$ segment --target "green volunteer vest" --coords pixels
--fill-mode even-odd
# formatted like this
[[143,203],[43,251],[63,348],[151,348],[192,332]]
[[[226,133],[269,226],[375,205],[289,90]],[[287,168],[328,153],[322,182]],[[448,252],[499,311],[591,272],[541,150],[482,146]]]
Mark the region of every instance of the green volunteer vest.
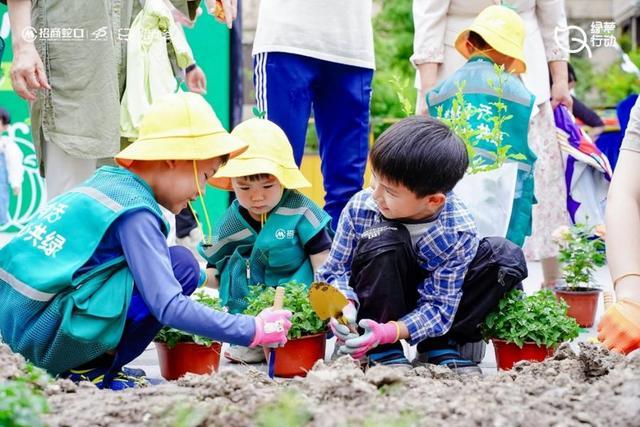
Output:
[[145,182],[129,171],[113,167],[103,167],[82,185],[53,199],[0,251],[0,299],[3,303],[0,312],[0,331],[2,338],[14,351],[53,374],[57,374],[86,362],[117,346],[121,338],[133,288],[133,278],[123,256],[96,267],[75,278],[75,274],[92,256],[110,225],[123,214],[132,210],[147,209],[163,220],[165,235],[168,228],[151,190]]
[[211,245],[201,246],[200,251],[210,264],[215,265],[219,274],[219,292],[222,303],[228,307],[230,313],[239,313],[244,311],[247,305],[246,297],[251,286],[258,284],[274,286],[291,281],[296,281],[309,286],[313,280],[313,270],[309,258],[304,250],[304,245],[331,221],[328,214],[299,192],[294,190],[285,190],[281,201],[269,214],[261,230],[258,234],[240,214],[238,200],[234,201],[227,211],[214,227],[216,231]]
[[[537,157],[528,146],[528,134],[529,122],[535,96],[528,91],[519,78],[507,73],[506,83],[504,83],[502,101],[507,107],[506,115],[512,115],[511,119],[503,123],[502,130],[505,134],[502,144],[511,146],[510,153],[525,155],[525,160],[517,160],[518,168],[517,181],[508,230],[506,238],[518,245],[522,246],[526,237],[532,233],[532,206],[535,202],[533,166]],[[488,123],[488,118],[496,108],[490,103],[498,101],[497,93],[486,84],[488,80],[498,82],[492,61],[485,57],[477,56],[471,58],[465,65],[427,94],[426,99],[430,114],[436,118],[439,105],[443,107],[443,112],[451,110],[453,101],[458,90],[457,83],[465,81],[463,92],[465,102],[481,108],[486,113],[473,116],[471,126],[476,127]],[[495,157],[495,148],[489,142],[481,140],[477,145],[477,152],[489,162]]]

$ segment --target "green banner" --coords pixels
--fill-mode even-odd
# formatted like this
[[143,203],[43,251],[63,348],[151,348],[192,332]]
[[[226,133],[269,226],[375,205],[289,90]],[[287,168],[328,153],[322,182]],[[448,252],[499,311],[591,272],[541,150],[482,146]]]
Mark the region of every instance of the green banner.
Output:
[[45,203],[45,193],[44,180],[40,177],[34,149],[31,139],[31,131],[28,104],[14,92],[11,85],[10,72],[11,63],[13,56],[11,46],[11,39],[7,9],[5,5],[0,5],[0,12],[2,16],[0,34],[5,41],[6,46],[0,67],[0,105],[9,112],[12,122],[7,133],[23,152],[25,172],[20,195],[16,198],[9,189],[0,189],[1,191],[10,191],[9,221],[5,224],[0,224],[0,231],[5,232],[18,231],[39,209]]

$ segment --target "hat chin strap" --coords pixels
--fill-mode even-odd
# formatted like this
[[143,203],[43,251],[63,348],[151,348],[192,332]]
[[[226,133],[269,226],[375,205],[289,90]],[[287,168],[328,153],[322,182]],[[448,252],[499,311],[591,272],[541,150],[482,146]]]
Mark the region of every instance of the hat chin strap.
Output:
[[196,223],[202,234],[206,244],[211,244],[212,240],[212,228],[207,208],[204,199],[202,192],[199,185],[198,175],[196,163],[196,160],[193,160],[194,177],[199,198],[200,203],[205,216],[207,226],[208,234],[205,234],[202,224],[199,220],[197,215],[190,201],[188,205],[195,219]]

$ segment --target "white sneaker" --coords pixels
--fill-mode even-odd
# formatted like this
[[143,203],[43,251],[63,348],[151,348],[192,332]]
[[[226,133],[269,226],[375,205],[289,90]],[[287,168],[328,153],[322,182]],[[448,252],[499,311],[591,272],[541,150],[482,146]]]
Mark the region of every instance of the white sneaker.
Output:
[[265,357],[264,352],[262,347],[260,346],[253,348],[246,347],[235,345],[231,345],[228,350],[224,352],[224,356],[232,362],[235,363],[260,363],[265,361]]

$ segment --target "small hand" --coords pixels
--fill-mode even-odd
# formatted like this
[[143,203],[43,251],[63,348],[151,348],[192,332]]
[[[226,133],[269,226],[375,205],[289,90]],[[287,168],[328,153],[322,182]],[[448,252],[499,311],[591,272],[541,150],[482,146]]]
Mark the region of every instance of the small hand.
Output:
[[640,303],[625,299],[621,299],[610,307],[605,313],[598,326],[598,338],[608,349],[622,353],[627,354],[640,347]]
[[369,319],[363,319],[359,322],[359,326],[364,329],[364,334],[358,337],[350,338],[345,341],[345,345],[340,347],[339,352],[343,354],[349,354],[355,359],[359,359],[365,355],[370,350],[380,345],[395,343],[399,337],[399,328],[397,322],[393,321],[385,323],[379,323]]
[[292,316],[292,312],[288,310],[275,310],[268,308],[260,312],[255,318],[255,335],[250,347],[263,346],[284,345],[287,341],[287,334],[292,325],[290,320]]
[[215,19],[224,24],[230,29],[232,28],[232,22],[236,19],[237,15],[237,0],[206,0],[207,9],[209,13],[215,17]]
[[14,186],[12,187],[12,191],[14,195],[15,196],[19,196],[19,195],[21,191],[21,187],[19,186]]
[[203,95],[206,94],[206,77],[203,71],[200,67],[196,65],[193,69],[186,73],[186,84],[190,91],[196,93]]
[[33,44],[28,44],[23,49],[15,50],[10,72],[13,88],[18,95],[23,98],[30,101],[36,101],[36,96],[35,91],[39,89],[51,89],[47,79],[42,61]]
[[351,329],[347,325],[341,324],[334,318],[331,318],[329,324],[331,330],[336,337],[339,345],[344,344],[345,341],[352,338],[358,337],[360,335],[353,331],[357,330],[355,328]]
[[551,103],[553,110],[560,104],[564,105],[570,111],[572,111],[573,100],[571,97],[568,85],[567,83],[559,83],[554,83],[551,87]]

